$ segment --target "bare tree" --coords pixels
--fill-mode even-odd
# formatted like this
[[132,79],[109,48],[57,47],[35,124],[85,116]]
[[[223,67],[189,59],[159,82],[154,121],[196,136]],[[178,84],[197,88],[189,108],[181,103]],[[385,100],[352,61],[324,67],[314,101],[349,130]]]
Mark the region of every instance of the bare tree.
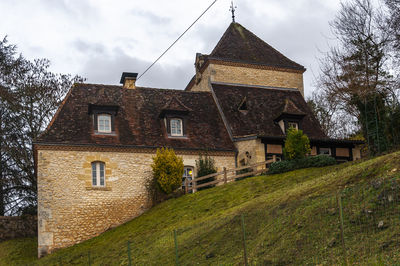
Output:
[[4,71],[0,71],[0,112],[1,126],[0,130],[5,132],[0,140],[0,151],[2,165],[0,169],[3,194],[0,193],[3,199],[3,213],[13,215],[26,211],[28,206],[30,212],[34,211],[36,206],[37,184],[33,155],[33,142],[45,128],[54,114],[62,99],[74,82],[81,82],[83,78],[53,73],[48,70],[50,65],[48,59],[39,59],[32,61],[27,60],[21,56],[16,57],[15,46],[9,45],[5,38],[0,44],[0,52],[8,55],[0,58],[0,70],[4,65]]
[[332,48],[320,61],[321,74],[318,78],[317,83],[320,89],[322,97],[329,102],[329,106],[334,108],[335,114],[342,112],[342,115],[358,120],[358,125],[371,147],[378,147],[376,151],[379,152],[387,148],[387,144],[385,132],[386,124],[386,101],[393,89],[389,66],[391,35],[386,29],[388,25],[384,11],[373,6],[370,0],[352,0],[341,4],[341,9],[331,25],[334,34],[338,41],[338,45]]

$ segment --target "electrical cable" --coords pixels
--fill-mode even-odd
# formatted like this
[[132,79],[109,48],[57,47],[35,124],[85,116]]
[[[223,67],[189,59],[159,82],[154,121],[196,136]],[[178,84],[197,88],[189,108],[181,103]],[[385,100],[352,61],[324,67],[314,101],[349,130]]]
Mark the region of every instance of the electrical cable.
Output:
[[206,12],[218,1],[216,0],[214,0],[207,8],[185,31],[169,46],[154,62],[136,79],[138,80],[155,64],[156,64],[159,59],[167,53],[169,49],[173,47],[178,40],[193,26]]

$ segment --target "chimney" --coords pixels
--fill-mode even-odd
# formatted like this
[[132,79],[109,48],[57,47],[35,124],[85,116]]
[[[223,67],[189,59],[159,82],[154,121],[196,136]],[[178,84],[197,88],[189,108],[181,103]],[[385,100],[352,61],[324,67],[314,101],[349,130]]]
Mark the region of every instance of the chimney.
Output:
[[127,72],[123,72],[121,78],[120,83],[123,84],[123,88],[130,89],[135,89],[136,87],[135,83],[137,78],[138,73]]

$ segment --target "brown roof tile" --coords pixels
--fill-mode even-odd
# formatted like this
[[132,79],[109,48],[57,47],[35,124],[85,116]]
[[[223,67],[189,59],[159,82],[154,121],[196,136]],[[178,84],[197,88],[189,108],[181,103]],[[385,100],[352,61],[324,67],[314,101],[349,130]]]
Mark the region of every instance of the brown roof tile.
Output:
[[251,32],[238,23],[231,23],[211,53],[207,58],[212,58],[230,61],[259,64],[276,67],[295,69],[305,71],[305,68],[301,65],[289,59]]
[[279,115],[285,114],[298,115],[306,115],[306,113],[300,110],[293,102],[293,101],[288,98],[286,98],[284,102],[284,104],[281,112]]
[[[165,146],[182,149],[235,150],[213,100],[211,93],[207,92],[190,92],[178,90],[170,90],[146,88],[124,89],[120,86],[85,84],[77,84],[72,88],[69,96],[53,123],[45,133],[38,139],[37,143],[72,144],[93,144],[126,145],[150,147],[160,147]],[[98,135],[94,133],[92,117],[89,113],[89,105],[102,106],[118,106],[118,112],[115,118],[115,135]],[[187,138],[168,138],[165,128],[164,120],[159,117],[163,107],[179,109],[185,109],[187,113],[187,128],[186,132]]]
[[[300,92],[292,89],[273,89],[250,86],[249,87],[236,85],[220,84],[211,84],[224,114],[231,128],[234,137],[239,137],[251,135],[278,137],[285,137],[278,124],[274,121],[283,111],[282,107],[286,107],[286,102],[291,101],[296,108],[296,112],[299,112],[305,115],[301,119],[301,128],[310,138],[321,139],[327,138],[305,101]],[[246,97],[246,102],[247,112],[242,112],[237,108]],[[291,109],[286,111],[292,112]]]

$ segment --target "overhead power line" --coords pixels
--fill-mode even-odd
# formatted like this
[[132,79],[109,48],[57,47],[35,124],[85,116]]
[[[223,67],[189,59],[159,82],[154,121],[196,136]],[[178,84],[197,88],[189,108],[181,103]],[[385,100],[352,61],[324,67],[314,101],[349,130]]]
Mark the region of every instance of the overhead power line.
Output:
[[201,14],[183,33],[162,53],[140,76],[136,79],[138,80],[154,65],[171,49],[179,40],[203,15],[218,1],[216,0],[214,0]]

